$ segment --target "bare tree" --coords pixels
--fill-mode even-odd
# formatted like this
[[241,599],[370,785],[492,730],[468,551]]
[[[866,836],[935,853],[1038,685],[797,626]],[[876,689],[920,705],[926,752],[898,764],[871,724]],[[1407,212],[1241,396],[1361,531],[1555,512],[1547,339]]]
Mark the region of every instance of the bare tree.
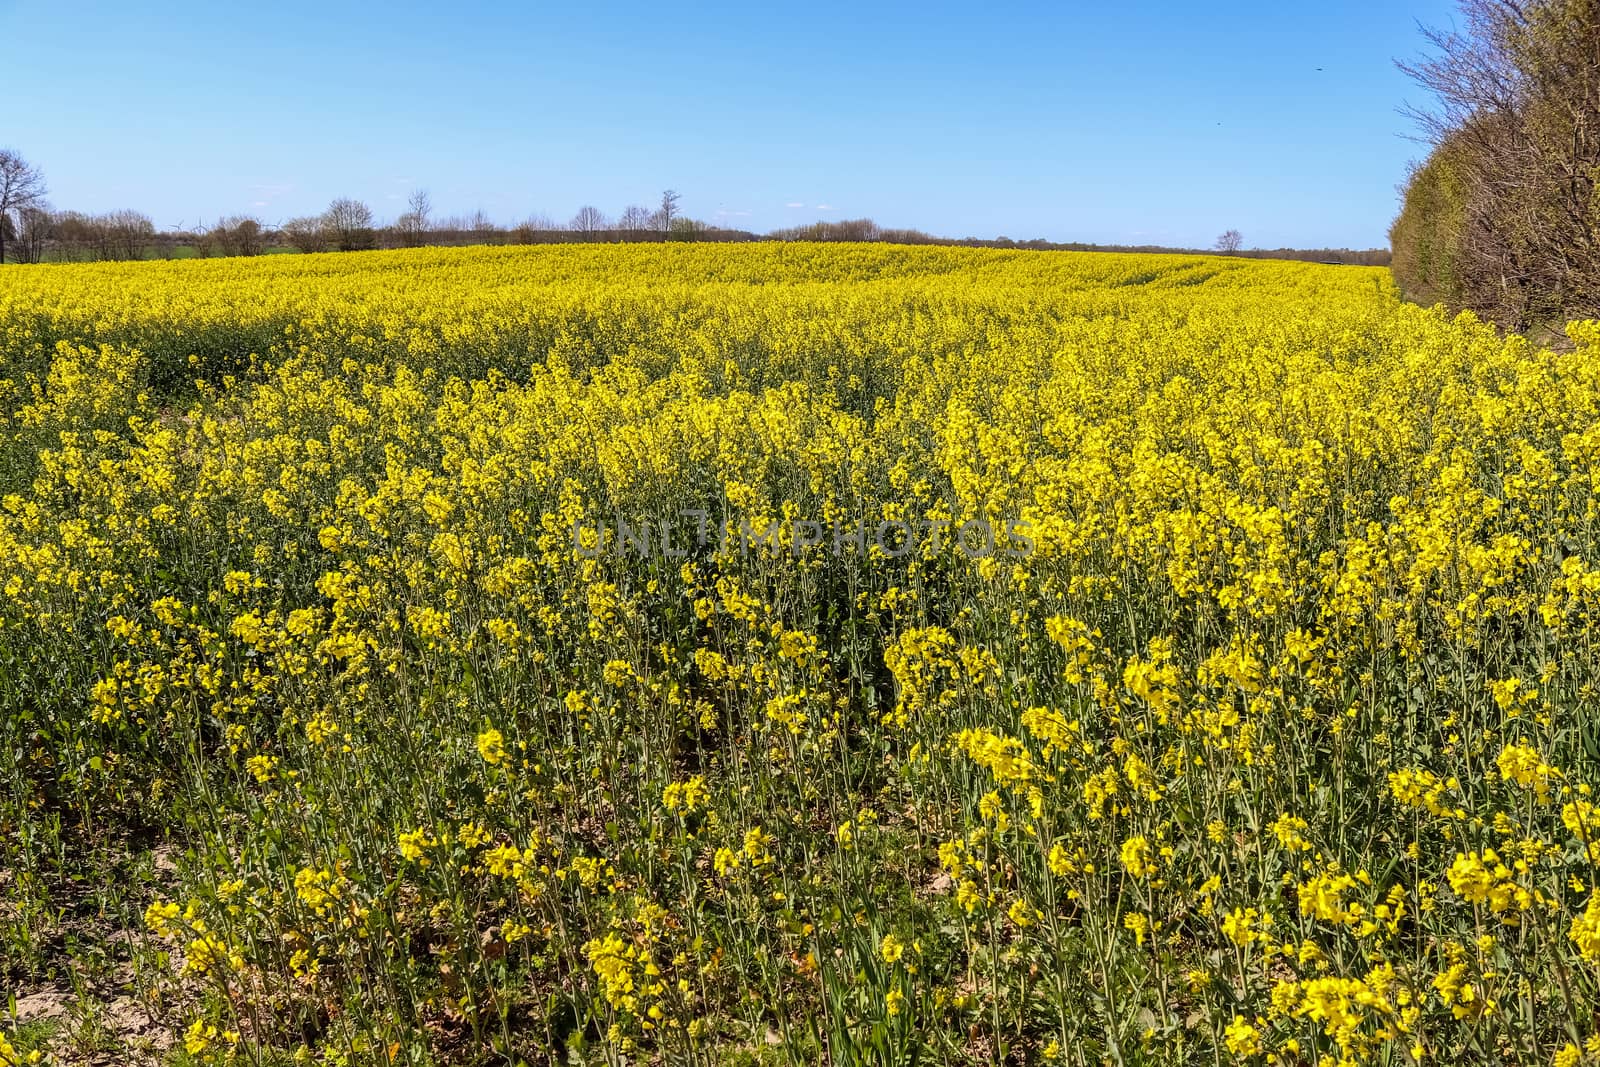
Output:
[[474,211],[467,221],[465,228],[471,232],[473,241],[482,244],[491,244],[498,243],[500,229],[490,216],[480,207]]
[[396,221],[395,230],[402,244],[408,247],[415,247],[425,243],[430,229],[431,200],[427,191],[422,188],[412,192],[408,200],[408,210]]
[[368,249],[374,246],[373,214],[369,206],[362,202],[351,198],[339,198],[332,201],[322,217],[323,227],[327,232],[329,238],[340,251],[348,251]]
[[0,148],[0,265],[6,260],[5,240],[7,231],[16,232],[17,226],[15,215],[20,210],[34,205],[43,199],[46,189],[42,173],[13,150]]
[[1600,316],[1600,76],[1600,6],[1589,0],[1460,0],[1460,29],[1423,31],[1432,54],[1399,67],[1433,96],[1433,105],[1407,109],[1434,152],[1407,184],[1404,209],[1391,231],[1397,278],[1409,293],[1433,292],[1455,306],[1470,307],[1518,330],[1551,320]]
[[41,262],[47,245],[55,232],[55,216],[43,200],[36,201],[16,210],[9,219],[0,220],[0,228],[10,224],[13,228],[14,243],[12,247],[13,258],[19,263],[34,264]]
[[648,208],[638,205],[630,205],[624,209],[617,221],[617,228],[621,231],[624,240],[633,239],[637,234],[650,228],[651,213]]
[[1216,250],[1224,254],[1231,255],[1238,252],[1242,246],[1242,234],[1236,229],[1228,229],[1217,238],[1215,245]]
[[584,205],[576,214],[571,223],[572,231],[579,234],[586,240],[591,241],[596,239],[597,235],[606,229],[608,225],[608,221],[603,213],[597,208],[591,205]]
[[655,217],[658,228],[664,232],[671,232],[673,220],[678,217],[678,203],[681,196],[676,191],[669,189],[662,193],[659,209]]
[[219,220],[217,224],[204,234],[196,248],[203,257],[214,247],[223,256],[255,256],[263,253],[265,241],[265,231],[258,220],[250,216],[236,216]]
[[324,251],[327,245],[327,235],[324,229],[323,219],[318,217],[300,217],[290,219],[282,224],[279,228],[284,240],[298,251],[304,253],[312,253]]
[[238,254],[242,256],[256,256],[265,252],[265,230],[256,218],[246,216],[233,220],[231,227]]
[[709,228],[704,222],[680,215],[673,219],[668,230],[668,239],[676,241],[697,241],[703,238]]
[[59,258],[74,261],[90,258],[93,244],[93,229],[92,220],[82,213],[68,210],[57,213],[54,220],[54,249]]
[[101,251],[103,260],[136,260],[144,258],[150,244],[155,235],[155,226],[149,216],[131,209],[122,209],[99,217],[98,221],[101,228]]
[[431,197],[426,189],[417,189],[412,192],[408,199],[408,211],[426,226],[431,213]]
[[1399,69],[1435,97],[1432,105],[1406,105],[1402,110],[1417,123],[1425,139],[1436,146],[1467,126],[1473,119],[1486,113],[1510,114],[1516,109],[1522,79],[1517,66],[1516,37],[1526,24],[1528,0],[1462,0],[1460,6],[1464,24],[1461,30],[1423,27],[1421,34],[1434,53],[1412,62],[1397,62]]
[[193,249],[195,258],[207,259],[216,254],[229,255],[225,248],[225,242],[219,239],[219,231],[223,224],[220,220],[216,226],[208,227],[201,223],[190,233],[188,243]]
[[508,238],[512,243],[524,245],[538,243],[546,239],[545,235],[560,228],[552,220],[543,214],[534,213],[508,231]]

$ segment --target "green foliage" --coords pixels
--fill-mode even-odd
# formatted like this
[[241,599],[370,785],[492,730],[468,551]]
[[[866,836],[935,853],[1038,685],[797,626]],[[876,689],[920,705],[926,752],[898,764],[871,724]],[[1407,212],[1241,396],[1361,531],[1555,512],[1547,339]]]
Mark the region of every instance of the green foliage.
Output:
[[1391,227],[1392,271],[1404,297],[1423,304],[1443,303],[1457,307],[1462,305],[1464,261],[1463,236],[1467,223],[1466,207],[1467,185],[1463,173],[1462,149],[1447,147],[1433,153],[1426,162],[1414,171],[1406,186],[1402,211]]
[[1426,33],[1438,54],[1405,69],[1437,95],[1439,111],[1419,116],[1437,146],[1407,184],[1402,211],[1391,232],[1395,278],[1410,298],[1474,310],[1508,328],[1557,331],[1568,318],[1600,317],[1600,74],[1600,5],[1593,0],[1533,0],[1525,5],[1486,0],[1461,0],[1463,31]]

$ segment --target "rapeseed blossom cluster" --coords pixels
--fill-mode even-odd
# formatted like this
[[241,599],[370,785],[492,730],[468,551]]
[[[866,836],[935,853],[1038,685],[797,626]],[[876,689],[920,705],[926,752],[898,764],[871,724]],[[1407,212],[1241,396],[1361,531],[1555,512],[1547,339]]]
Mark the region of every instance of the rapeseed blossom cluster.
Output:
[[[64,976],[85,939],[82,886],[96,886],[96,922],[144,919],[104,937],[138,955],[140,988],[195,1062],[1231,1062],[1256,1063],[1597,1062],[1600,985],[1600,739],[1590,719],[1600,673],[1600,323],[1576,323],[1550,348],[1400,301],[1381,270],[1200,257],[1041,254],[953,248],[641,245],[417,250],[357,256],[52,267],[6,273],[0,305],[0,910],[8,973]],[[1030,552],[977,554],[932,536],[891,551],[867,538],[806,555],[780,550],[810,528],[957,529],[972,521],[1027,530]],[[573,534],[689,514],[711,531],[659,552],[612,553]]]

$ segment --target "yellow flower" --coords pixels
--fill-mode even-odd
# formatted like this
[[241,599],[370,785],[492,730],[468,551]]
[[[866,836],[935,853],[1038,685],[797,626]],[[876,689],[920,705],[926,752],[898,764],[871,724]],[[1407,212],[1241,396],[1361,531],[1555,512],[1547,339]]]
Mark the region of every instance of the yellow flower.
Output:
[[980,798],[979,807],[980,815],[985,821],[994,823],[996,833],[1005,833],[1009,827],[1009,815],[1005,809],[1003,801],[998,791],[991,791]]
[[1452,889],[1463,901],[1473,904],[1487,904],[1492,912],[1526,911],[1540,899],[1537,895],[1517,882],[1513,870],[1504,864],[1494,849],[1486,849],[1482,852],[1458,853],[1446,873]]
[[1446,790],[1456,788],[1455,779],[1442,780],[1428,770],[1416,768],[1405,768],[1389,774],[1388,781],[1391,794],[1397,801],[1410,807],[1427,811],[1435,816],[1461,818],[1465,816],[1465,811],[1448,807],[1444,802]]
[[1288,814],[1283,814],[1273,823],[1271,827],[1281,849],[1293,853],[1307,851],[1312,847],[1310,842],[1305,838],[1304,833],[1309,827],[1305,820]]
[[1243,909],[1235,908],[1225,916],[1222,925],[1223,932],[1230,940],[1241,947],[1246,947],[1262,937],[1262,930],[1271,925],[1271,916],[1260,914],[1256,908]]
[[217,1027],[207,1023],[203,1020],[197,1019],[185,1030],[184,1043],[185,1050],[192,1056],[198,1056],[205,1052],[219,1036],[219,1031]]
[[1358,880],[1347,874],[1331,871],[1320,874],[1298,886],[1298,901],[1301,914],[1307,918],[1347,925],[1358,921],[1362,913],[1359,908],[1353,909],[1345,904],[1344,894],[1356,886]]
[[336,724],[325,716],[319,714],[306,722],[304,728],[305,735],[308,742],[314,745],[320,745],[337,736],[340,732]]
[[1592,892],[1584,911],[1573,919],[1568,934],[1569,938],[1577,948],[1581,956],[1590,963],[1600,963],[1600,892]]
[[905,945],[891,931],[883,935],[879,947],[879,953],[884,961],[892,964],[898,961],[904,953]]
[[426,866],[430,862],[426,856],[426,850],[435,846],[438,842],[429,836],[425,830],[402,832],[398,835],[398,845],[402,858]]
[[1037,921],[1039,915],[1038,911],[1025,901],[1019,898],[1012,903],[1007,912],[1008,917],[1014,925],[1020,928],[1027,928]]
[[699,775],[695,775],[685,782],[676,782],[668,784],[663,791],[663,805],[670,812],[688,815],[703,805],[708,796],[703,777]]
[[259,784],[269,784],[275,776],[275,771],[278,761],[276,757],[269,755],[259,754],[246,759],[246,768]]
[[1126,839],[1120,848],[1120,858],[1122,865],[1129,873],[1138,878],[1148,877],[1157,871],[1154,851],[1148,839],[1141,835]]
[[745,833],[743,841],[743,854],[753,867],[758,867],[771,863],[772,859],[770,849],[773,839],[758,827],[753,827]]
[[255,644],[260,641],[263,633],[263,623],[260,617],[254,611],[239,616],[234,619],[229,630],[247,644]]
[[170,924],[179,918],[181,910],[177,904],[158,900],[150,904],[145,911],[144,918],[147,928],[158,936],[167,936],[170,932]]
[[1495,762],[1502,779],[1534,792],[1541,802],[1549,798],[1552,786],[1562,778],[1561,773],[1545,762],[1536,749],[1523,741],[1504,746]]
[[484,864],[491,875],[515,880],[521,878],[525,869],[525,859],[522,851],[517,846],[507,843],[488,850],[483,855]]
[[1242,1015],[1235,1014],[1232,1021],[1225,1029],[1225,1043],[1229,1052],[1236,1057],[1247,1057],[1257,1055],[1262,1051],[1260,1030],[1254,1025],[1246,1021]]
[[1578,799],[1563,806],[1561,816],[1563,824],[1570,833],[1584,845],[1587,858],[1593,863],[1600,863],[1600,816],[1593,805],[1586,800]]
[[499,730],[491,728],[477,735],[476,744],[480,755],[485,762],[491,765],[500,765],[505,763],[508,758],[503,736]]
[[336,876],[328,869],[303,868],[297,871],[294,879],[297,896],[301,902],[314,909],[324,909],[338,894],[339,888]]

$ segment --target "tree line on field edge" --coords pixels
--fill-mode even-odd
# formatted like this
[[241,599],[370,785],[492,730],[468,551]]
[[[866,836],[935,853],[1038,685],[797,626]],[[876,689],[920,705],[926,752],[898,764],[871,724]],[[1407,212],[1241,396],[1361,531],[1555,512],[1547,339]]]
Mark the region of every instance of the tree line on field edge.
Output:
[[1416,62],[1400,64],[1436,101],[1430,107],[1409,109],[1432,151],[1403,185],[1403,207],[1390,232],[1394,274],[1403,292],[1414,300],[1471,309],[1510,329],[1522,331],[1555,326],[1568,319],[1600,317],[1600,0],[1462,0],[1459,28],[1424,30],[1431,53]]
[[668,189],[654,209],[632,204],[614,216],[586,204],[565,224],[537,214],[510,225],[499,224],[481,210],[465,216],[436,217],[426,189],[412,192],[405,212],[389,223],[379,223],[369,204],[354,198],[336,198],[321,215],[292,218],[274,225],[247,214],[221,218],[212,225],[158,229],[148,215],[130,209],[97,215],[53,210],[46,201],[43,174],[14,151],[0,148],[0,263],[77,262],[372,250],[427,246],[518,245],[583,242],[701,241],[706,242],[789,241],[868,242],[1048,250],[1191,254],[1214,251],[1248,258],[1288,259],[1354,265],[1388,265],[1387,249],[1244,249],[1239,231],[1228,229],[1211,249],[1147,245],[1112,245],[1013,238],[938,237],[917,229],[883,227],[868,218],[818,222],[761,233],[713,225],[679,211],[680,194]]

